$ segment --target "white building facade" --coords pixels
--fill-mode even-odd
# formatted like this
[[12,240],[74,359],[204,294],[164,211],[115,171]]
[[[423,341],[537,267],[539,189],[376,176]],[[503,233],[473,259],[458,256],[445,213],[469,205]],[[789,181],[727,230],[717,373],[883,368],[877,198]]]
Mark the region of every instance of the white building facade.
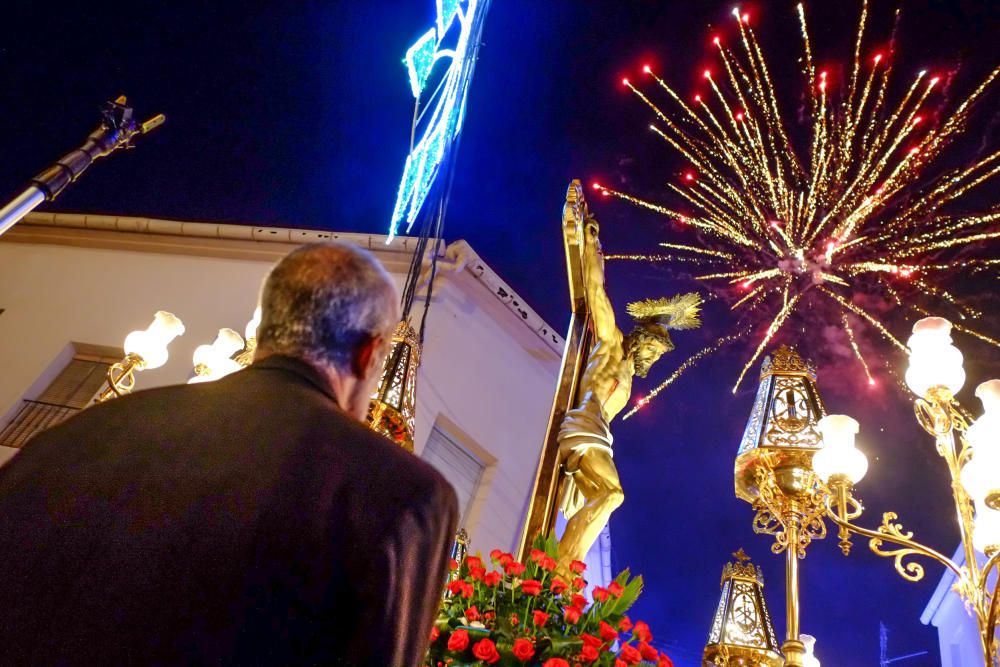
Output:
[[[222,326],[242,332],[257,303],[259,287],[270,266],[301,243],[334,239],[368,248],[402,286],[416,239],[398,238],[387,244],[384,236],[125,217],[35,213],[0,238],[0,424],[0,442],[24,444],[9,436],[19,427],[26,433],[33,427],[24,417],[33,410],[52,411],[67,384],[80,380],[69,371],[69,363],[114,362],[120,358],[123,338],[132,330],[146,328],[156,310],[170,311],[182,319],[187,331],[169,345],[170,359],[163,367],[137,373],[136,390],[186,382],[193,374],[193,348],[212,341]],[[440,469],[454,484],[460,500],[461,524],[470,534],[472,551],[499,548],[513,552],[519,541],[560,366],[563,340],[463,242],[451,244],[439,263],[417,384],[417,412],[414,452]],[[606,533],[589,556],[589,580],[599,585],[610,581],[609,540]],[[19,450],[0,444],[0,464]],[[413,317],[419,318],[423,302],[418,300]],[[65,414],[83,405],[62,408]]]
[[[983,655],[979,634],[979,627],[973,613],[968,610],[960,597],[953,589],[957,579],[952,571],[946,569],[920,618],[921,622],[926,625],[933,625],[938,631],[939,647],[942,667],[969,667],[983,664]],[[965,566],[964,550],[960,545],[951,559],[961,567]],[[982,553],[976,552],[980,568],[986,564],[986,558]],[[990,591],[997,581],[997,574],[995,570],[989,579]]]

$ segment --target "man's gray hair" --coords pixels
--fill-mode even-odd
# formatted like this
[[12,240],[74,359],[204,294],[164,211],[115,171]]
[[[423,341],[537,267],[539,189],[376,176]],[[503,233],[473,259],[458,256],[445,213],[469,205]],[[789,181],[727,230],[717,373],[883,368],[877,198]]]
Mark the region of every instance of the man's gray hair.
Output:
[[291,252],[274,267],[264,281],[261,294],[262,319],[258,331],[258,345],[271,352],[302,358],[348,370],[355,350],[368,339],[390,334],[399,316],[397,291],[389,274],[369,252],[341,243],[329,242],[305,245]]

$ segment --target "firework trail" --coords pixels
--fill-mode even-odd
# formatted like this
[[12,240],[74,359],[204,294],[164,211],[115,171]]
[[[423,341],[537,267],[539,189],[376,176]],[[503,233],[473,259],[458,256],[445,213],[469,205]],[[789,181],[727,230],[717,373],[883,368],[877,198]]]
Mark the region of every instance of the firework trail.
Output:
[[734,386],[734,392],[776,334],[806,306],[831,309],[870,384],[875,384],[851,323],[872,329],[893,347],[905,351],[905,345],[853,295],[863,292],[919,313],[944,307],[971,325],[955,327],[993,345],[999,342],[978,330],[975,321],[983,315],[940,285],[940,279],[966,276],[1000,267],[1000,260],[985,253],[1000,235],[1000,205],[981,213],[953,212],[966,194],[1000,172],[1000,149],[961,167],[946,170],[938,166],[940,155],[967,130],[970,112],[1000,74],[998,66],[949,112],[930,123],[928,109],[941,78],[920,70],[896,102],[890,102],[891,59],[879,52],[866,55],[864,45],[869,9],[863,1],[849,73],[837,91],[828,72],[815,66],[804,5],[796,6],[802,37],[801,69],[807,90],[810,138],[804,158],[797,154],[780,110],[771,72],[746,13],[733,9],[738,35],[734,49],[713,38],[722,69],[703,71],[707,90],[688,101],[647,66],[642,69],[646,92],[627,78],[622,81],[656,116],[650,129],[690,164],[677,183],[668,183],[673,203],[660,204],[594,183],[594,189],[676,220],[698,237],[697,243],[660,243],[665,252],[607,256],[612,259],[681,264],[698,280],[723,288],[737,319],[735,331],[693,355],[625,415],[630,417],[698,361],[739,340],[757,341]]

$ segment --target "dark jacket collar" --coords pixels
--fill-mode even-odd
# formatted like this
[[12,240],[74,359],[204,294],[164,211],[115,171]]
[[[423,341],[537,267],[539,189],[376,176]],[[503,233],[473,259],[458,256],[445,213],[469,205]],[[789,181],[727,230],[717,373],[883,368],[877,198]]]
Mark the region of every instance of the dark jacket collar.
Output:
[[269,370],[274,369],[289,372],[307,381],[329,398],[336,405],[340,408],[338,401],[327,379],[311,364],[301,359],[280,354],[273,354],[260,361],[256,361],[250,366],[250,370]]

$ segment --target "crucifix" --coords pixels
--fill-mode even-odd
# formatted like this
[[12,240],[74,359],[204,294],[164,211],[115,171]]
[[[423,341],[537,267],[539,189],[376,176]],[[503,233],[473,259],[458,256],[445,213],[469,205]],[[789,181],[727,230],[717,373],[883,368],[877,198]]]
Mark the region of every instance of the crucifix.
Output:
[[626,337],[617,326],[614,310],[606,293],[598,223],[589,212],[579,180],[573,180],[568,188],[562,222],[571,304],[571,316],[559,382],[551,410],[518,554],[523,559],[537,536],[553,534],[558,510],[569,519],[559,543],[559,562],[565,572],[571,560],[583,560],[615,509],[625,500],[613,459],[612,439],[609,424],[629,402],[633,376],[645,377],[652,364],[674,347],[667,330],[699,327],[700,296],[689,294],[628,304],[628,311],[637,324]]

